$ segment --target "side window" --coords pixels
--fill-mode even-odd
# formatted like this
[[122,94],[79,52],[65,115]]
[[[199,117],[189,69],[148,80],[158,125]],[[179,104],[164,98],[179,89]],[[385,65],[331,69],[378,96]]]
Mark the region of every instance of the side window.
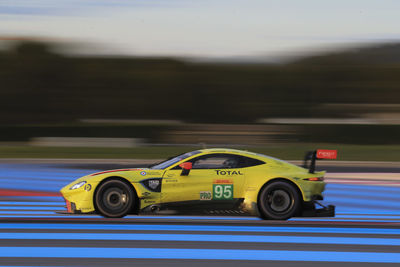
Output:
[[265,164],[263,161],[248,157],[242,156],[240,156],[240,160],[238,168],[242,168],[255,166]]
[[210,154],[212,155],[207,155],[201,156],[191,160],[191,161],[193,165],[192,169],[223,169],[238,168],[240,160],[238,156],[227,154]]

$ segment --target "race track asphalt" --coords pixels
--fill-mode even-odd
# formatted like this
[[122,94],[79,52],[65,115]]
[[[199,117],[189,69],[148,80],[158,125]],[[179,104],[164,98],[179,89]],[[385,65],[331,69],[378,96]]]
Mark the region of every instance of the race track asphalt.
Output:
[[121,219],[106,219],[96,215],[70,215],[55,213],[64,210],[63,198],[50,195],[67,182],[94,170],[86,168],[29,164],[0,165],[0,181],[4,190],[47,191],[49,195],[0,195],[0,266],[7,266],[203,266],[381,266],[400,266],[400,187],[395,184],[389,186],[380,184],[378,179],[374,184],[350,183],[345,179],[328,182],[325,203],[337,205],[337,216],[333,218],[293,218],[287,221],[264,221],[255,217],[237,216],[181,216],[173,215],[157,216],[149,215],[131,216]]

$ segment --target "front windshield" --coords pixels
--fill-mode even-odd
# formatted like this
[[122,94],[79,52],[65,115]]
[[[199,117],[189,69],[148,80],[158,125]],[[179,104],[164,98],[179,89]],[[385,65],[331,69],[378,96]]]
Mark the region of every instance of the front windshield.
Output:
[[187,158],[197,154],[202,153],[199,151],[191,151],[193,152],[188,152],[174,157],[166,160],[155,165],[150,167],[150,169],[163,169],[167,168],[176,163]]

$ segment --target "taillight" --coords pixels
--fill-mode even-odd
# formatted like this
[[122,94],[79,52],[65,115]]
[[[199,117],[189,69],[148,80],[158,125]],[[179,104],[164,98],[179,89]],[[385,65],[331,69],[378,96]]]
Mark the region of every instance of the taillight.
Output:
[[304,179],[302,180],[315,181],[322,181],[325,179],[322,177],[313,177]]

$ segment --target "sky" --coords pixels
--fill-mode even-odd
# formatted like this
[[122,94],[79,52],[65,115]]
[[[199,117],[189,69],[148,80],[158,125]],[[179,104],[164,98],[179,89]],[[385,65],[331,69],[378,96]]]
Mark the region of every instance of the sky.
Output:
[[314,51],[364,43],[395,42],[400,39],[400,1],[396,0],[292,0],[161,0],[0,0],[0,37],[24,36],[48,38],[61,41],[82,43],[82,53],[125,54],[143,56],[167,56],[217,58],[265,58]]

